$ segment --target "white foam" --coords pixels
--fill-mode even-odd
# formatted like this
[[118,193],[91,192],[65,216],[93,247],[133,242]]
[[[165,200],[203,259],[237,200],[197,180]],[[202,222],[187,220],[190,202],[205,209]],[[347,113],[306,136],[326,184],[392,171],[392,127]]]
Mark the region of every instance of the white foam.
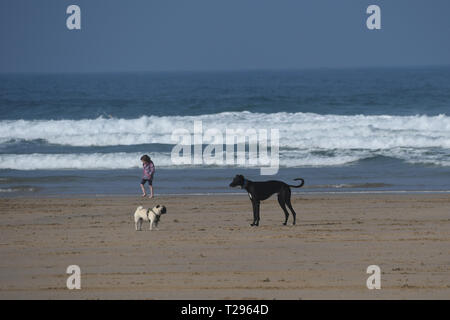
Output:
[[[74,154],[0,154],[0,169],[29,170],[38,170],[79,169],[83,170],[100,169],[124,169],[141,168],[140,158],[143,153],[130,153],[120,152],[118,153],[96,153]],[[280,167],[314,167],[333,166],[350,164],[363,159],[374,157],[378,155],[383,155],[383,152],[361,151],[343,150],[339,152],[335,152],[332,156],[321,155],[317,155],[310,151],[304,150],[297,151],[281,152],[280,157]],[[450,166],[450,159],[441,157],[438,155],[429,155],[426,150],[416,150],[402,149],[384,153],[410,163],[430,164],[444,166]],[[157,166],[161,168],[177,168],[194,167],[194,165],[178,165],[173,163],[169,153],[148,153]],[[258,164],[250,166],[247,159],[246,164],[239,167],[261,168]],[[208,165],[204,164],[199,167],[211,167]],[[218,167],[226,167],[224,158],[224,164]]]
[[[138,168],[142,165],[140,161],[141,153],[121,153],[62,154],[0,154],[0,169],[29,170],[45,170],[68,169],[127,169]],[[344,164],[348,162],[357,160],[357,157],[329,158],[311,157],[304,158],[281,160],[281,166],[323,166]],[[148,153],[157,166],[164,168],[177,167],[182,168],[189,167],[189,165],[178,165],[171,162],[170,153]],[[259,168],[259,165],[250,166],[248,163],[243,167],[252,167]],[[202,165],[203,168],[208,165]]]
[[203,131],[214,127],[224,133],[226,129],[249,128],[275,128],[280,130],[280,145],[302,149],[387,149],[403,147],[416,148],[428,148],[433,147],[450,148],[450,117],[445,115],[433,116],[400,116],[380,115],[376,116],[354,115],[350,116],[338,115],[322,115],[310,113],[275,113],[269,114],[245,112],[226,112],[216,114],[193,116],[169,116],[165,117],[145,116],[135,119],[107,119],[103,118],[79,120],[0,120],[0,143],[17,140],[32,140],[41,139],[53,144],[76,146],[104,146],[160,143],[165,144],[176,144],[171,138],[173,130],[177,128],[184,128],[193,132],[193,120],[203,120]]
[[[155,143],[168,144],[176,144],[171,138],[174,129],[183,128],[193,132],[193,124],[195,120],[202,120],[204,131],[211,128],[219,129],[223,134],[228,129],[280,129],[280,166],[285,167],[314,166],[332,166],[348,164],[359,160],[380,156],[393,157],[411,163],[429,164],[443,166],[450,166],[450,117],[445,115],[433,116],[398,116],[382,115],[376,116],[354,115],[350,116],[336,115],[322,115],[310,113],[277,113],[269,114],[245,112],[226,112],[222,113],[196,116],[171,116],[165,117],[145,116],[135,119],[107,119],[103,118],[79,120],[0,120],[0,143],[11,141],[29,141],[41,139],[49,143],[70,146],[103,146],[149,144]],[[118,153],[109,154],[101,153],[18,155],[12,154],[0,154],[0,169],[16,169],[20,170],[43,169],[123,169],[139,167],[140,153]],[[156,159],[155,163],[163,167],[177,167],[171,162],[170,153],[149,153]]]
[[4,193],[21,192],[35,192],[36,190],[36,188],[30,187],[14,187],[12,188],[0,188],[0,193]]
[[[142,154],[138,153],[103,153],[81,154],[41,154],[36,153],[32,154],[4,154],[0,155],[0,169],[29,170],[44,170],[67,169],[124,169],[137,168],[141,166],[140,158]],[[158,154],[156,157],[150,153],[151,158],[157,163],[162,165],[166,164],[170,164],[170,155]]]

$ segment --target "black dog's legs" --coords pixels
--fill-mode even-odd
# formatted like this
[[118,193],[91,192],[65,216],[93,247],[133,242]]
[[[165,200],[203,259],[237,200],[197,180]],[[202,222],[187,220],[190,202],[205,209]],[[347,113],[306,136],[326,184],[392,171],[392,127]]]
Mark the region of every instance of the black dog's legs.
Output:
[[286,199],[286,203],[291,212],[293,216],[293,225],[297,224],[296,223],[296,213],[293,208],[291,202],[290,195],[289,193],[289,197]]
[[284,202],[288,207],[290,210],[293,216],[293,225],[297,224],[296,223],[296,213],[293,208],[291,202],[291,192],[290,188],[288,188],[284,190]]
[[253,226],[258,226],[259,224],[260,217],[259,214],[260,206],[260,202],[258,201],[252,201],[253,209],[253,217],[254,219],[252,224],[250,225]]
[[278,194],[278,201],[281,207],[284,212],[285,216],[285,223],[284,221],[283,225],[286,225],[288,220],[289,214],[289,213],[286,208],[286,201],[284,192],[283,191]]

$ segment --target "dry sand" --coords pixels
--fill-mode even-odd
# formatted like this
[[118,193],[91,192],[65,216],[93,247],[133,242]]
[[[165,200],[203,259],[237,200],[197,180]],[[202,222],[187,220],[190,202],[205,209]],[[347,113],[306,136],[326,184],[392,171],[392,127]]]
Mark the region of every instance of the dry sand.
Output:
[[[262,203],[261,227],[251,227],[251,205],[247,196],[161,196],[152,200],[135,197],[71,198],[18,198],[0,199],[0,298],[5,299],[302,299],[339,299],[346,298],[369,299],[383,298],[420,299],[450,299],[450,194],[350,194],[344,195],[322,194],[294,196],[293,203],[298,216],[296,226],[282,226],[283,215],[274,197]],[[169,213],[162,217],[158,231],[148,231],[148,222],[144,225],[145,231],[135,232],[132,215],[137,205],[149,207],[157,203],[165,204]],[[82,290],[67,290],[66,285],[66,267],[73,264],[80,265]],[[381,290],[368,290],[366,286],[366,268],[373,263],[381,267]]]

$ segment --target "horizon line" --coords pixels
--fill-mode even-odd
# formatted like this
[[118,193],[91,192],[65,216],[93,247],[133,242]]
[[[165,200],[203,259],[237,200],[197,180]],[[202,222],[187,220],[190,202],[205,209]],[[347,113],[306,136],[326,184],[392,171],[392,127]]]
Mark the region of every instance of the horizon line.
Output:
[[308,67],[276,68],[278,67],[270,68],[245,68],[215,69],[172,69],[150,70],[117,70],[77,71],[73,70],[69,71],[0,71],[0,75],[27,74],[45,74],[49,75],[68,74],[115,74],[138,73],[225,73],[254,72],[288,72],[309,71],[332,70],[360,70],[383,69],[412,69],[435,68],[449,68],[450,64],[424,64],[422,65],[391,65],[369,66],[326,66]]

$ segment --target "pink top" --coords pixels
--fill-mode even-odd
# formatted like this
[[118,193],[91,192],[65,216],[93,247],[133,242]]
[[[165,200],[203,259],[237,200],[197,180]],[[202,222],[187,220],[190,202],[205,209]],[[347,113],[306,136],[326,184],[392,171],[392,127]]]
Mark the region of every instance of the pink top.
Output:
[[143,166],[143,178],[147,179],[151,179],[152,178],[155,171],[155,167],[153,162],[151,161],[148,163],[144,163]]

